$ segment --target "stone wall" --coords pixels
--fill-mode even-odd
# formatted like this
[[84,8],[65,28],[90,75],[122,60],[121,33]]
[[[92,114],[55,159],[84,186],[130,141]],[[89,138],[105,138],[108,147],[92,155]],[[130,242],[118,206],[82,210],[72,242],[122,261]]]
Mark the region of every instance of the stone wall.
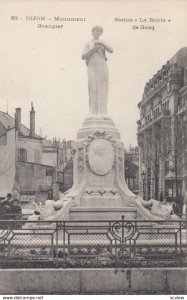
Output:
[[42,295],[51,294],[120,294],[178,294],[183,295],[187,293],[187,268],[152,268],[146,269],[141,268],[137,269],[132,269],[34,269],[16,269],[0,270],[0,294],[44,294]]

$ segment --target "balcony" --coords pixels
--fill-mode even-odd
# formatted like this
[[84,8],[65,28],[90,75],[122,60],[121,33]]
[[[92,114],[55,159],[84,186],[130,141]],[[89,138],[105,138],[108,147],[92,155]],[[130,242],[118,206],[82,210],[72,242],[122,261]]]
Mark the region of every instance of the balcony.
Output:
[[154,121],[155,120],[159,119],[162,115],[162,112],[160,112],[156,114],[153,116]]
[[145,117],[138,121],[138,133],[142,132],[145,129],[149,128],[153,123],[158,121],[162,119],[164,117],[170,117],[171,115],[171,114],[170,110],[164,110],[155,115],[149,120],[145,121]]
[[171,111],[169,110],[163,110],[162,113],[163,116],[171,116]]
[[183,103],[177,107],[177,113],[180,114],[182,113],[186,110],[187,106],[186,108],[187,105],[184,103],[186,102]]

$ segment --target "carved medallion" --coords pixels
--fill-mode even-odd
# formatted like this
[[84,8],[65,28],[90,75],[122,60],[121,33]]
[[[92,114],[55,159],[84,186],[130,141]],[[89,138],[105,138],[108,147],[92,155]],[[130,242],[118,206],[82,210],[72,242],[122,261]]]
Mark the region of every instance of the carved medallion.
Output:
[[110,141],[103,139],[96,139],[98,140],[94,140],[89,144],[88,155],[88,161],[90,169],[96,174],[99,175],[105,175],[111,171],[114,161],[114,152],[112,143]]

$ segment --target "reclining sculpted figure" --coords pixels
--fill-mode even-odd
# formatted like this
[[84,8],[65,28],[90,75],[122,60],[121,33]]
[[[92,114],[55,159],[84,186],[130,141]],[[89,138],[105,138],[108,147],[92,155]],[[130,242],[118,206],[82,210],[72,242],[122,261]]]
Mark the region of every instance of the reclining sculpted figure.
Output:
[[146,208],[150,210],[151,214],[155,215],[154,216],[154,217],[158,217],[158,219],[171,220],[181,220],[181,218],[174,214],[173,213],[171,209],[169,209],[163,205],[162,206],[161,201],[153,199],[146,201],[138,197],[138,199],[142,205]]

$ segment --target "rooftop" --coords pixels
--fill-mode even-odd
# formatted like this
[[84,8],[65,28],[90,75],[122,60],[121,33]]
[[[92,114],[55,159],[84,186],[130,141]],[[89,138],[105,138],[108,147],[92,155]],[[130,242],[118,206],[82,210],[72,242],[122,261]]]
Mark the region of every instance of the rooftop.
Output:
[[183,74],[183,68],[187,67],[187,47],[183,47],[168,61],[167,61],[165,65],[163,65],[161,69],[157,71],[157,73],[153,75],[153,76],[146,84],[144,90],[143,98],[143,102],[138,103],[138,107],[140,108],[141,104],[145,103],[145,101],[154,95],[159,90],[164,86],[166,85],[170,76],[175,76],[175,75],[181,78],[181,81],[184,75]]
[[176,63],[179,67],[183,67],[187,66],[187,47],[184,47],[180,49],[169,61],[170,64],[174,64]]
[[[7,113],[6,113],[2,111],[0,111],[0,122],[6,130],[10,130],[14,128],[15,128],[15,118],[14,118]],[[21,124],[21,134],[25,136],[30,136],[30,129],[25,126],[26,125]],[[37,138],[41,138],[40,136],[36,134],[35,137]]]

